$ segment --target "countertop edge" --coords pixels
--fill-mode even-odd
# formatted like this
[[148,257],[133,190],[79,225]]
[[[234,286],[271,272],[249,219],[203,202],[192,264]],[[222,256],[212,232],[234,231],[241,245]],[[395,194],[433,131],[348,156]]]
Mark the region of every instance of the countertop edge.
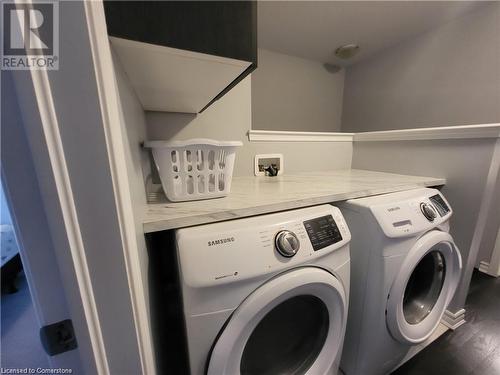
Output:
[[254,216],[269,213],[283,211],[300,208],[317,205],[337,202],[352,199],[400,191],[408,190],[421,187],[431,187],[442,186],[446,184],[446,178],[433,178],[428,181],[424,181],[420,183],[414,183],[387,188],[372,189],[368,192],[365,190],[354,191],[346,193],[327,195],[316,197],[299,199],[252,207],[225,210],[211,213],[207,213],[180,218],[160,220],[143,223],[143,230],[145,234],[157,232],[165,230],[169,230],[198,225],[213,223],[222,221]]

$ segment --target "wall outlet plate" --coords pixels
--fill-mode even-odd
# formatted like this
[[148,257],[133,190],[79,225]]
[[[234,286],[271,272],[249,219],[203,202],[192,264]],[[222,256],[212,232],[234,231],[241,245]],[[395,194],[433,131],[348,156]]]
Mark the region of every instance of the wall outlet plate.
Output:
[[255,176],[265,176],[266,174],[265,169],[271,165],[279,169],[278,175],[282,175],[284,172],[284,159],[282,154],[256,154],[254,160],[254,172]]

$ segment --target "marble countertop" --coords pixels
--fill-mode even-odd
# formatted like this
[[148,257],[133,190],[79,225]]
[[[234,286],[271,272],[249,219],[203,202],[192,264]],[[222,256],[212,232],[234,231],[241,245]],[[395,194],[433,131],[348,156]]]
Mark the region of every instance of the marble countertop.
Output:
[[147,233],[239,218],[315,205],[380,194],[428,186],[435,186],[444,185],[446,180],[442,178],[403,175],[354,169],[350,170],[337,170],[325,172],[312,172],[274,177],[233,177],[231,192],[228,197],[199,201],[171,203],[169,202],[148,204],[145,208],[143,220],[144,233]]

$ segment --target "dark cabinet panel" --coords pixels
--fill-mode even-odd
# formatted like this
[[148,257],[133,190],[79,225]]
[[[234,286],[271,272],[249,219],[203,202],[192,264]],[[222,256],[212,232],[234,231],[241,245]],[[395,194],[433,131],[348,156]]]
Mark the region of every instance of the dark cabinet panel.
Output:
[[108,1],[104,4],[109,35],[143,42],[199,52],[249,61],[256,61],[256,2],[238,1]]
[[235,78],[233,82],[222,90],[210,103],[219,98],[232,87],[257,67],[257,3],[250,1],[105,1],[104,5],[108,30],[110,36],[146,43],[213,55],[247,61],[252,63],[242,74]]

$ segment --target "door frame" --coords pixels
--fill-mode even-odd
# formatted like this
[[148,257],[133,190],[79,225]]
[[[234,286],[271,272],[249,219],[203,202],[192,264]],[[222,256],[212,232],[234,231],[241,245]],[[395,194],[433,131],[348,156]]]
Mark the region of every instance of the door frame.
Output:
[[491,260],[489,264],[488,270],[488,274],[492,276],[499,277],[500,275],[500,227],[499,229],[496,238],[495,245],[493,251]]
[[[55,323],[53,314],[48,313],[49,298],[38,298],[49,293],[45,290],[48,286],[42,279],[45,272],[59,273],[69,311],[67,316],[58,315],[59,320],[71,318],[77,339],[82,369],[88,373],[96,372],[100,374],[108,374],[105,351],[103,347],[98,315],[96,311],[89,271],[87,265],[66,164],[57,127],[57,119],[53,107],[50,85],[46,72],[32,70],[7,73],[12,75],[21,117],[16,125],[21,125],[22,129],[8,134],[13,137],[8,141],[22,147],[16,154],[2,159],[6,166],[2,171],[2,177],[5,183],[12,216],[15,222],[16,234],[22,247],[21,252],[35,309],[39,323]],[[34,242],[39,240],[44,244],[43,255],[52,258],[44,267],[32,263],[38,258],[34,253],[38,250]],[[38,225],[47,227],[48,232],[41,235],[33,232],[33,223],[30,223],[30,209],[42,220]],[[30,181],[15,170],[21,167],[29,168],[35,172]],[[31,194],[21,197],[17,196],[19,184],[30,184],[29,190]],[[50,361],[50,365],[60,367],[60,357],[54,355]],[[64,361],[65,365],[72,367],[72,363]],[[59,299],[56,303],[65,303]]]
[[[90,50],[91,51],[103,127],[115,200],[117,213],[117,220],[119,225],[128,285],[130,292],[130,306],[132,310],[139,357],[143,374],[152,375],[156,374],[156,368],[150,320],[148,295],[143,286],[147,283],[147,277],[141,268],[140,252],[146,252],[142,222],[141,218],[137,218],[133,206],[133,194],[130,187],[125,146],[127,142],[123,129],[120,125],[122,121],[120,100],[109,39],[101,36],[108,35],[103,1],[84,1]],[[142,237],[142,241],[138,241],[138,237]]]
[[[139,373],[152,375],[156,373],[150,336],[148,312],[139,267],[136,263],[139,250],[134,238],[137,234],[130,205],[131,198],[123,166],[123,145],[116,117],[110,116],[110,112],[118,110],[117,94],[102,89],[103,79],[109,87],[114,88],[115,80],[111,61],[96,55],[96,43],[109,49],[102,3],[98,2],[63,2],[59,4],[61,39],[59,71],[34,70],[12,72],[24,128],[45,214],[57,264],[66,296],[70,315],[76,332],[84,373],[92,374]],[[6,176],[9,186],[16,186],[10,176]]]
[[[32,145],[27,137],[25,124],[30,121],[30,115],[25,111],[21,116],[21,109],[12,73],[8,71],[2,71],[2,91],[7,90],[11,95],[2,96],[2,152],[1,156],[2,166],[2,182],[11,217],[36,318],[39,327],[57,322],[71,317],[75,331],[78,337],[78,349],[48,358],[49,366],[60,368],[71,368],[75,371],[95,372],[95,365],[91,351],[91,345],[86,334],[88,330],[83,309],[78,309],[79,299],[69,300],[68,297],[80,291],[76,286],[76,281],[62,275],[58,266],[69,261],[59,259],[65,254],[56,254],[55,241],[50,233],[50,226],[48,212],[53,212],[52,220],[57,220],[55,210],[43,197],[48,195],[52,181],[39,182],[41,170],[47,166],[48,155],[42,153],[41,147],[35,151],[34,136],[31,137]],[[18,86],[30,79],[27,72],[17,73]],[[37,161],[32,156],[32,151],[37,153]],[[27,109],[26,102],[22,109]],[[88,361],[81,361],[86,356]],[[71,310],[69,304],[74,304]]]

